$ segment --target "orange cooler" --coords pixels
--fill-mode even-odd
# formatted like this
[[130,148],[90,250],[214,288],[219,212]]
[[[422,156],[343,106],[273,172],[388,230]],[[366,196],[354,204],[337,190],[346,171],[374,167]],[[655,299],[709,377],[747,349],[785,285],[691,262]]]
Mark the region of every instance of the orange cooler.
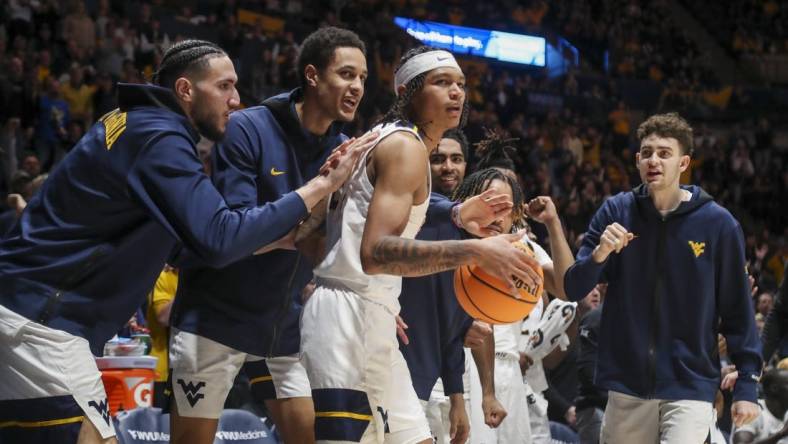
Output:
[[151,407],[153,400],[153,384],[155,377],[155,369],[157,358],[150,356],[104,356],[96,359],[97,365],[102,374],[102,379],[108,398],[110,412],[113,417],[120,411],[131,410],[137,407]]

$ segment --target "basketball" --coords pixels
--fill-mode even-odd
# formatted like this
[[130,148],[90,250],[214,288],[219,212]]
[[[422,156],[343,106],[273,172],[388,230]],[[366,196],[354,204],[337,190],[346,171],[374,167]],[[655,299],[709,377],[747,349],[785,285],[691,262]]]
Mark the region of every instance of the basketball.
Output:
[[[541,296],[543,289],[543,283],[534,289],[518,279],[516,285],[519,291],[517,296],[509,294],[507,285],[499,279],[491,275],[478,266],[466,266],[459,267],[455,272],[454,279],[455,294],[460,305],[471,317],[493,324],[505,324],[514,322],[524,319],[531,311]],[[513,244],[533,257],[534,253],[529,246],[521,241],[517,241]],[[539,276],[543,278],[543,270],[540,265],[536,269]]]

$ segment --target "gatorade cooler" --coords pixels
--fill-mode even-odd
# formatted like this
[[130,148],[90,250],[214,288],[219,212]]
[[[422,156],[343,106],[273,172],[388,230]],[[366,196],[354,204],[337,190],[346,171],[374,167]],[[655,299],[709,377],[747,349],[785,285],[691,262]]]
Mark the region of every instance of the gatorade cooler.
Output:
[[97,367],[102,372],[102,379],[108,398],[110,412],[113,417],[120,411],[132,410],[137,407],[151,407],[153,400],[153,384],[155,377],[156,357],[148,356],[107,356],[96,358]]

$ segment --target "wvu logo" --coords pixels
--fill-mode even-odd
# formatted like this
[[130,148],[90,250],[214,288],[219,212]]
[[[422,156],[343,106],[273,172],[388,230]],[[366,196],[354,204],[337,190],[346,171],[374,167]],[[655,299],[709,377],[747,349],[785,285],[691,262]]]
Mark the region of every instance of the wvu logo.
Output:
[[691,247],[694,254],[696,258],[703,254],[705,250],[705,242],[700,242],[688,241],[689,246]]
[[110,422],[110,414],[108,406],[108,402],[106,398],[98,403],[95,401],[89,401],[88,406],[95,408],[109,426]]
[[190,380],[187,384],[183,379],[178,379],[177,382],[181,387],[188,401],[193,408],[200,399],[204,398],[204,394],[198,392],[207,384],[203,381],[201,381],[195,386]]

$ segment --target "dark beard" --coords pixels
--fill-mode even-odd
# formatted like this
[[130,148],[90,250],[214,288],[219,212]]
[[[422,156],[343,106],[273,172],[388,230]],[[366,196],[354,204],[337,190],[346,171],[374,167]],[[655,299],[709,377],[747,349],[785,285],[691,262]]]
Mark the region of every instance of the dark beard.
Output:
[[224,136],[224,131],[219,128],[219,126],[214,124],[208,105],[203,104],[201,100],[195,100],[193,120],[195,126],[201,135],[212,141],[217,142],[221,141]]

